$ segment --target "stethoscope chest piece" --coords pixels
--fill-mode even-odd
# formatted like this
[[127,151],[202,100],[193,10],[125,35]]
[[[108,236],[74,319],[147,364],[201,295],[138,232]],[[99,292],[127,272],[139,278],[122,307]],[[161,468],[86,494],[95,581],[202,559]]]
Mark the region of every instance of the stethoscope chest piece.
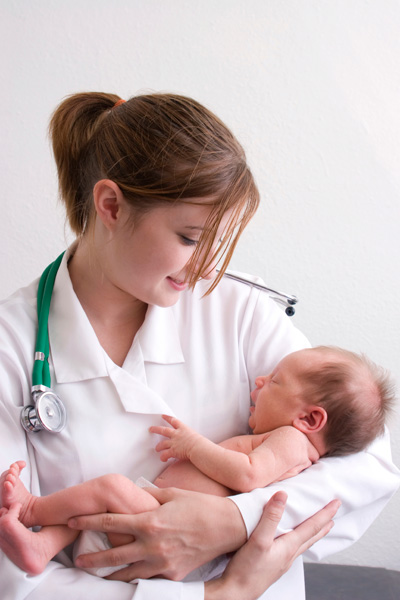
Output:
[[21,423],[24,429],[29,432],[37,432],[43,430],[54,433],[58,433],[65,427],[66,421],[66,411],[64,405],[56,394],[50,389],[42,385],[37,385],[32,388],[32,396],[34,404],[26,406],[21,410]]

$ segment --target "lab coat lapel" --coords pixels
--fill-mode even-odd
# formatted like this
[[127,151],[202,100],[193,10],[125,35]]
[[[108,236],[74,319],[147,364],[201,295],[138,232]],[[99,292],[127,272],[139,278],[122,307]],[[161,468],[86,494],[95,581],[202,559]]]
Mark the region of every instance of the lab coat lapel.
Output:
[[185,362],[173,308],[171,307],[164,308],[156,306],[149,306],[147,312],[145,321],[137,336],[139,340],[145,362],[164,364],[177,364]]
[[149,414],[173,414],[171,409],[161,396],[147,386],[146,369],[146,363],[155,363],[169,365],[185,362],[181,346],[178,330],[172,309],[149,306],[144,323],[138,333],[127,356],[122,369],[118,367],[107,357],[107,368],[126,410],[130,412]]
[[168,414],[174,416],[174,414],[169,406],[162,397],[148,387],[145,382],[132,376],[130,373],[116,365],[111,360],[107,359],[107,363],[109,371],[109,375],[116,389],[124,409],[128,412],[143,414]]

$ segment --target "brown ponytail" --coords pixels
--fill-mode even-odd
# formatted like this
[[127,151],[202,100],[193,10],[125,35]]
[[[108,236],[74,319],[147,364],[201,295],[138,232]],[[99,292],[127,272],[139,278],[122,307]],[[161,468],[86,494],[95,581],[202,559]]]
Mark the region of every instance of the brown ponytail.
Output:
[[114,181],[121,189],[127,202],[132,206],[134,215],[142,214],[161,204],[173,204],[177,202],[209,204],[211,208],[209,218],[192,258],[191,281],[192,286],[209,268],[216,256],[210,256],[217,230],[226,211],[231,210],[231,219],[217,254],[224,259],[220,275],[226,268],[239,236],[257,208],[259,201],[258,191],[246,162],[244,151],[227,127],[210,111],[190,98],[171,94],[151,94],[134,97],[124,103],[119,103],[120,98],[114,94],[94,93],[79,93],[66,98],[53,113],[49,128],[58,171],[60,194],[65,204],[71,229],[79,236],[85,233],[91,221],[93,208],[92,191],[96,181],[105,178]]
[[73,231],[78,235],[82,235],[85,231],[88,224],[92,208],[91,204],[88,200],[88,187],[87,175],[84,170],[89,143],[99,123],[105,115],[105,111],[110,110],[118,99],[116,95],[97,93],[82,93],[69,96],[56,109],[51,118],[49,128],[58,174],[60,195],[66,206],[68,220]]

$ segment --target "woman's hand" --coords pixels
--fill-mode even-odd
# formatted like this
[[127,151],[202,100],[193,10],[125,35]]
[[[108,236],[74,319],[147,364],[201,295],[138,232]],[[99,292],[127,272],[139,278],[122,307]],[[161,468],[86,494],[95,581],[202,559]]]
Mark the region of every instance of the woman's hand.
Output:
[[332,519],[341,504],[338,500],[333,501],[324,508],[290,532],[274,539],[277,527],[284,511],[287,495],[283,492],[277,492],[266,505],[259,523],[246,544],[236,552],[222,576],[218,579],[210,581],[205,584],[205,600],[255,600],[289,569],[295,559],[317,541],[327,534],[333,526]]
[[135,578],[148,578],[158,575],[174,580],[181,580],[194,569],[221,554],[235,550],[247,542],[246,529],[239,510],[235,504],[227,498],[170,488],[164,489],[146,488],[162,505],[157,509],[136,515],[106,514],[79,517],[70,521],[69,525],[76,529],[83,529],[130,534],[136,538],[134,542],[102,552],[83,555],[75,562],[79,567],[94,567],[113,566],[132,563],[129,567],[119,570],[108,578],[129,581]]

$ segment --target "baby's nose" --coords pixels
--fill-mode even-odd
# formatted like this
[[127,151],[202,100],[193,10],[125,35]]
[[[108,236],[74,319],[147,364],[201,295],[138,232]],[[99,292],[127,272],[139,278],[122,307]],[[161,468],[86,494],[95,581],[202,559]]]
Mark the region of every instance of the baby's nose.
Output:
[[255,386],[256,384],[257,388],[261,388],[264,385],[267,378],[266,376],[258,376],[255,381]]

